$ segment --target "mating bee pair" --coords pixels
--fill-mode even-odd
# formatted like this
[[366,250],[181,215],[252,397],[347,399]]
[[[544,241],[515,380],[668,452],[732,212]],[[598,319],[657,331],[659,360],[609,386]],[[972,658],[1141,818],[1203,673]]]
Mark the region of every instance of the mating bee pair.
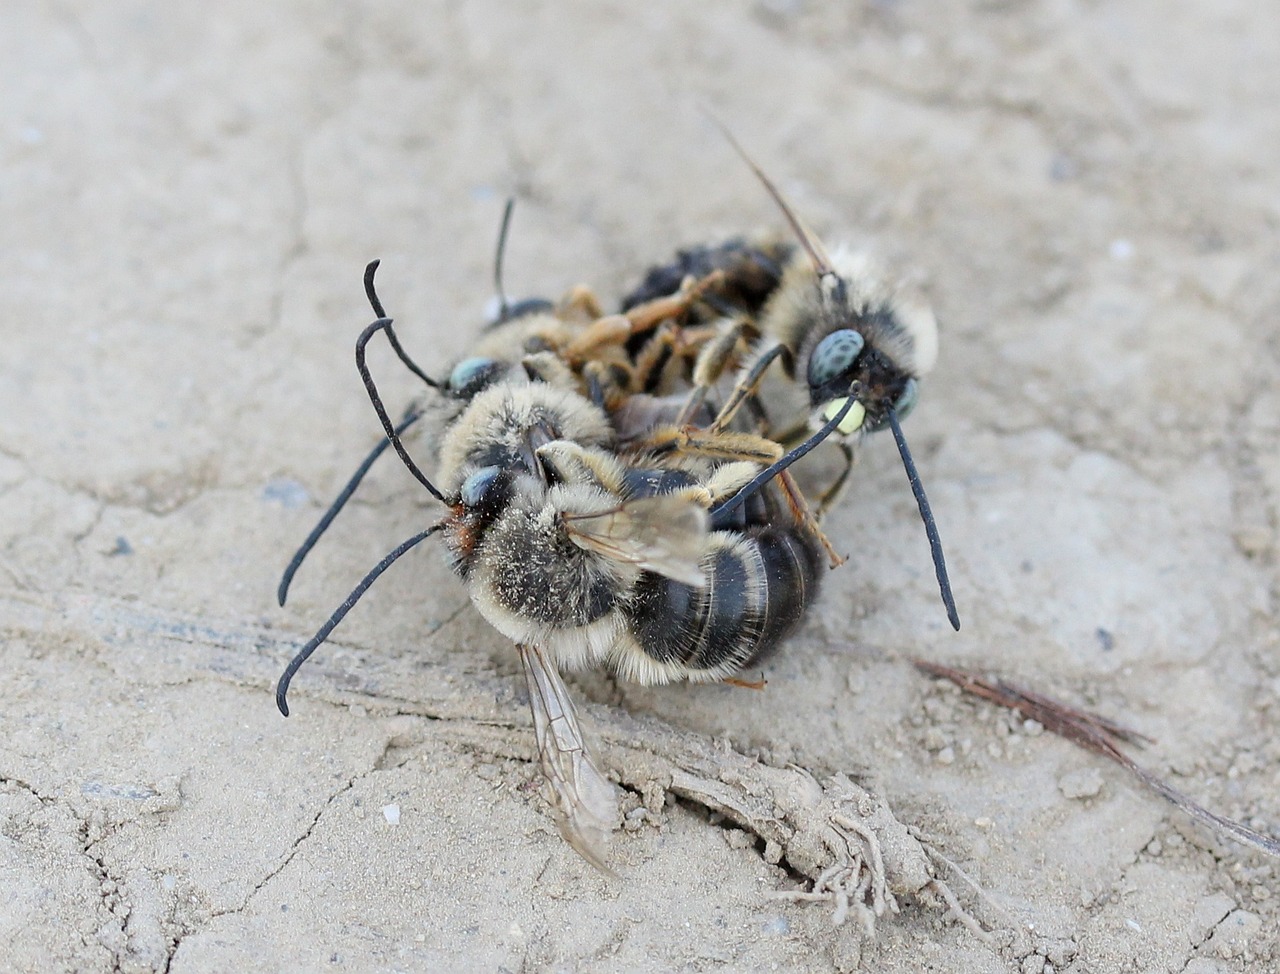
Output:
[[[790,223],[798,242],[737,242],[682,251],[671,264],[655,268],[610,316],[582,289],[556,305],[536,300],[501,306],[497,319],[445,381],[433,380],[405,354],[373,288],[374,262],[366,271],[366,290],[377,318],[357,340],[357,365],[388,437],[361,467],[291,563],[280,586],[280,603],[298,566],[387,443],[446,511],[444,518],[400,545],[374,568],[283,672],[276,703],[287,716],[286,693],[295,672],[385,568],[419,542],[440,532],[473,602],[487,620],[517,644],[527,677],[540,757],[565,837],[589,860],[605,869],[600,846],[617,820],[613,787],[592,762],[559,668],[604,665],[639,683],[732,679],[774,650],[816,595],[828,546],[787,468],[829,436],[839,442],[848,463],[838,483],[822,497],[819,513],[839,495],[860,436],[886,426],[893,430],[928,529],[938,577],[953,625],[958,625],[935,530],[897,420],[915,403],[917,382],[936,357],[936,326],[930,312],[887,289],[863,260],[841,252],[829,258],[753,164]],[[404,363],[457,408],[442,438],[435,482],[419,470],[399,437],[417,416],[393,425],[365,362],[366,345],[382,331]],[[813,415],[789,433],[776,433],[757,386],[774,360],[807,386]],[[495,267],[501,299],[501,259],[511,208],[507,208]],[[708,405],[731,376],[734,380],[717,410]]]

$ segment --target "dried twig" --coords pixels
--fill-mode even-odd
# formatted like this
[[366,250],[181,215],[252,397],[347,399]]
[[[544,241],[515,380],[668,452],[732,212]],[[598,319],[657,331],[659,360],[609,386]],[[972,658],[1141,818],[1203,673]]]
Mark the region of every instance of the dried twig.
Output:
[[1280,839],[1254,830],[1238,822],[1211,812],[1135,762],[1118,748],[1119,743],[1143,744],[1153,743],[1152,739],[1095,714],[1079,710],[1056,700],[1000,680],[990,680],[970,672],[916,658],[912,660],[916,667],[927,673],[948,679],[966,691],[1002,706],[1014,709],[1053,732],[1111,760],[1125,768],[1146,786],[1212,830],[1268,855],[1280,857]]

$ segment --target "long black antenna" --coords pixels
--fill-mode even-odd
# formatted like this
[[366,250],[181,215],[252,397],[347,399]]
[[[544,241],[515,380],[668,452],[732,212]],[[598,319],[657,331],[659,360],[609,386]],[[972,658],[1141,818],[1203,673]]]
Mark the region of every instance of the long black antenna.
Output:
[[780,473],[813,449],[834,432],[857,400],[850,395],[838,412],[819,430],[808,439],[769,466],[733,495],[709,510],[709,517],[713,524],[719,518],[733,511]]
[[443,528],[444,524],[439,523],[408,539],[382,559],[360,582],[347,598],[330,617],[311,640],[297,653],[286,667],[277,683],[276,696],[277,706],[283,716],[289,717],[287,694],[290,682],[301,666],[326,639],[377,578],[398,559],[416,545]]
[[937,580],[950,623],[957,632],[960,628],[960,621],[947,574],[941,540],[924,489],[894,410],[890,409],[887,415],[908,479],[927,533]]
[[[391,446],[391,441],[383,437],[363,461],[291,559],[282,576],[277,593],[279,605],[284,606],[292,579],[308,555],[352,496],[377,459]],[[395,429],[400,435],[423,415],[411,406]]]
[[[408,355],[403,348],[388,318],[386,327],[387,338],[396,354],[403,364],[429,386],[436,389],[445,389],[445,384],[428,376]],[[365,267],[364,284],[366,295],[375,314],[380,319],[387,319],[385,312],[376,292],[374,278],[381,261],[376,258]]]
[[375,385],[374,381],[366,363],[366,347],[369,340],[379,331],[385,330],[389,331],[393,320],[383,317],[367,326],[357,340],[355,353],[357,367],[370,399],[378,415],[388,439],[407,468],[415,477],[432,495],[443,503],[448,503],[443,495],[421,471],[406,451],[396,429],[392,423]]
[[494,264],[494,279],[495,289],[499,302],[499,310],[497,321],[501,322],[507,319],[509,307],[503,284],[503,275],[504,259],[509,229],[515,201],[515,197],[509,197],[505,205],[497,243]]

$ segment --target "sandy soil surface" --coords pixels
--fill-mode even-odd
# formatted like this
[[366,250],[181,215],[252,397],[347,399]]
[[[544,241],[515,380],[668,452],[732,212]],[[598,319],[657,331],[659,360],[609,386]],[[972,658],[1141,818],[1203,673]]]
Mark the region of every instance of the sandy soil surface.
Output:
[[[1280,965],[1278,866],[1205,831],[1102,759],[914,671],[911,655],[996,673],[1117,718],[1158,739],[1138,759],[1208,806],[1263,829],[1280,830],[1276,535],[1280,486],[1280,111],[1280,7],[1253,2],[625,3],[162,3],[11,0],[0,14],[0,298],[3,356],[0,378],[0,968],[35,971],[785,971],[1254,972]],[[382,295],[418,358],[439,372],[466,350],[491,293],[491,252],[504,197],[520,196],[507,264],[511,292],[552,295],[585,281],[610,301],[676,245],[782,226],[778,214],[698,106],[729,123],[820,234],[872,249],[925,287],[943,324],[941,359],[908,426],[946,543],[965,628],[952,634],[938,604],[922,532],[891,442],[872,442],[828,531],[851,557],[768,673],[765,693],[725,687],[638,689],[592,673],[572,681],[606,765],[631,788],[629,825],[612,843],[619,881],[598,875],[561,842],[539,793],[518,659],[478,617],[437,551],[423,550],[389,572],[294,685],[292,719],[277,714],[270,692],[281,667],[372,563],[435,515],[405,471],[385,462],[299,576],[286,610],[272,596],[283,563],[379,432],[352,365],[352,340],[369,318],[359,279],[366,260],[382,257]],[[847,818],[874,817],[899,908],[833,925],[833,903],[787,903],[774,893],[805,888],[787,796],[824,786]],[[420,391],[381,351],[374,362],[397,405]],[[948,913],[924,866],[948,885],[977,926]],[[759,835],[722,814],[751,799]]]

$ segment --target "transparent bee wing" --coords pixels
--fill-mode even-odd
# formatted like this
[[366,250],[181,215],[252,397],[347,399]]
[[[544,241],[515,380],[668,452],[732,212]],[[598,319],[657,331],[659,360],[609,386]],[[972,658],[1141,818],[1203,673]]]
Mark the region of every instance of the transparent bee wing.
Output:
[[569,537],[580,547],[620,562],[631,564],[686,584],[701,588],[706,585],[706,576],[700,565],[710,522],[706,508],[687,495],[672,494],[632,499],[599,514],[563,514]]
[[567,842],[593,866],[610,876],[615,875],[605,862],[603,850],[618,819],[615,788],[593,763],[580,729],[572,700],[559,672],[538,647],[520,644],[518,648],[528,684],[541,768],[549,786],[561,833]]

